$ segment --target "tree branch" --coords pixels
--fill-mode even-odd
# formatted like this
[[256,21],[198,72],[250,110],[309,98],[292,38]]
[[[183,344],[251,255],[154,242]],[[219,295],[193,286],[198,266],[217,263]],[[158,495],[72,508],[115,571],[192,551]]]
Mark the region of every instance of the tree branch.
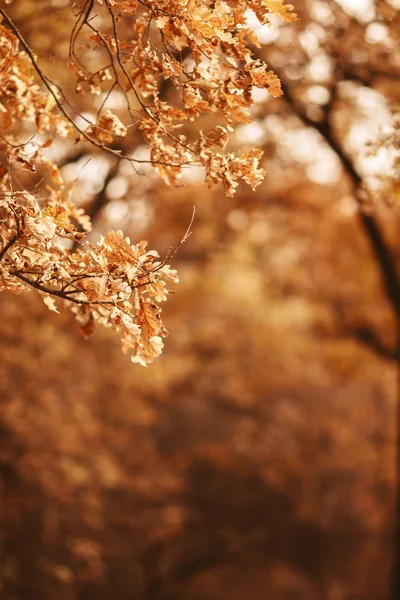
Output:
[[379,266],[382,280],[385,290],[397,319],[400,320],[400,282],[394,258],[384,236],[378,221],[375,215],[367,213],[363,210],[360,194],[363,182],[361,177],[335,137],[330,124],[330,113],[329,108],[325,114],[325,118],[320,122],[313,121],[296,100],[289,85],[282,83],[282,87],[286,100],[296,114],[304,124],[317,130],[339,159],[344,170],[352,182],[355,196],[360,205],[359,216],[363,228],[369,240]]
[[135,159],[129,156],[123,154],[119,151],[98,141],[92,137],[76,123],[60,101],[52,86],[58,87],[47,77],[39,66],[33,52],[13,21],[1,7],[0,14],[16,37],[27,54],[34,69],[42,82],[53,99],[56,105],[62,114],[77,132],[87,141],[99,149],[115,156],[121,159],[127,160],[132,163],[145,164],[156,164],[173,167],[182,167],[188,163],[172,163],[159,160],[143,160]]

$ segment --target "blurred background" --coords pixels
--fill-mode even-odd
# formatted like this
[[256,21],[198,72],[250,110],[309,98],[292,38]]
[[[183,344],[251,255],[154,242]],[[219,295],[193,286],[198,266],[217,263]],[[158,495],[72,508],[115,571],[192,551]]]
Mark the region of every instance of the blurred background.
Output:
[[[73,199],[93,217],[92,240],[110,229],[122,229],[134,242],[145,239],[163,255],[182,238],[196,204],[193,234],[172,261],[182,280],[164,308],[164,320],[170,332],[163,355],[147,369],[132,364],[112,332],[99,330],[91,340],[84,340],[67,308],[58,315],[50,313],[34,291],[18,297],[4,292],[0,298],[0,592],[1,600],[382,600],[393,597],[393,563],[396,559],[397,452],[396,448],[399,393],[397,268],[400,247],[398,203],[396,111],[400,104],[399,0],[293,0],[299,21],[262,28],[249,10],[248,20],[263,46],[254,50],[281,77],[285,95],[277,100],[256,89],[252,124],[239,126],[231,141],[231,150],[262,146],[267,177],[255,193],[242,186],[233,200],[225,197],[221,188],[207,189],[201,171],[191,167],[184,175],[185,187],[167,188],[150,168],[137,173],[128,164],[67,140],[55,141],[46,152],[59,163],[64,181],[73,184]],[[74,97],[69,73],[62,70],[74,17],[70,1],[15,0],[7,9],[38,56],[45,71],[63,86],[88,118],[100,107],[103,95]],[[146,157],[146,149],[133,131],[120,143],[125,153]],[[111,108],[127,123],[122,96],[116,90],[109,99]],[[172,102],[174,91],[165,85],[164,98]],[[211,127],[212,115],[203,119]]]

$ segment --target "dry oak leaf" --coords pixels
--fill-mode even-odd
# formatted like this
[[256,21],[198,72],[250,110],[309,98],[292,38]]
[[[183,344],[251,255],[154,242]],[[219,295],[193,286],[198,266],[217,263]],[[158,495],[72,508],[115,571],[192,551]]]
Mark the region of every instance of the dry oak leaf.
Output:
[[88,126],[87,133],[95,138],[99,143],[109,143],[113,141],[114,136],[121,137],[125,137],[127,133],[127,127],[122,123],[118,117],[109,110],[107,110],[101,113],[96,124],[89,127]]
[[284,0],[262,0],[267,6],[271,13],[281,18],[287,22],[293,22],[297,20],[297,14],[293,12],[294,8],[293,4],[284,4]]

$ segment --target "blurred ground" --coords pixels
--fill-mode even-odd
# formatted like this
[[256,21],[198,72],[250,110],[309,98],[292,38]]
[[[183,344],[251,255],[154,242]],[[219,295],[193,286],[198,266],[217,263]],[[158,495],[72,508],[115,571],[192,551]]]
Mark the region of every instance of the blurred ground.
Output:
[[[291,284],[289,292],[265,283],[265,256],[258,256],[243,236],[234,235],[197,268],[190,261],[190,241],[180,257],[181,282],[164,315],[171,332],[164,356],[147,370],[133,365],[120,352],[118,338],[101,331],[89,341],[82,338],[68,312],[52,316],[33,293],[16,298],[2,293],[0,386],[2,434],[2,596],[6,599],[153,599],[322,599],[385,598],[391,554],[396,374],[393,361],[381,357],[356,338],[338,331],[332,312],[332,299],[314,301],[306,294],[307,280]],[[332,272],[340,271],[341,258],[327,247]],[[368,257],[368,247],[353,221],[354,237]],[[345,223],[339,222],[340,236],[345,235]]]

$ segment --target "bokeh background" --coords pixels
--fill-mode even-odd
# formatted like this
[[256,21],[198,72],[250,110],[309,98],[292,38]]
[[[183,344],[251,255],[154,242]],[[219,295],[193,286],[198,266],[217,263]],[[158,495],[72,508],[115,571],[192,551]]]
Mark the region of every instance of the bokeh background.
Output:
[[[263,45],[256,50],[281,77],[286,95],[277,100],[257,89],[252,124],[240,126],[231,140],[231,148],[263,147],[267,177],[255,193],[241,187],[233,200],[201,183],[204,174],[193,168],[184,173],[185,186],[169,190],[151,169],[137,173],[127,164],[64,140],[47,149],[59,164],[65,181],[74,185],[73,197],[93,218],[92,240],[110,229],[123,229],[133,240],[146,239],[163,254],[180,240],[197,206],[192,235],[173,260],[181,279],[163,310],[170,334],[163,355],[147,369],[132,364],[112,332],[99,330],[94,338],[84,340],[68,310],[51,314],[34,292],[17,297],[4,292],[0,298],[0,596],[2,600],[350,600],[393,600],[393,563],[396,559],[397,450],[399,386],[396,307],[376,240],[371,239],[371,219],[380,232],[388,261],[396,267],[399,251],[398,189],[393,174],[396,109],[400,100],[400,6],[397,0],[293,0],[300,21],[261,28],[251,13],[248,18]],[[62,67],[74,18],[69,1],[16,0],[7,8],[46,69],[73,98],[68,71]],[[84,96],[73,99],[88,117],[96,111],[103,97]],[[125,152],[147,156],[140,139],[133,133],[120,143]],[[109,98],[113,108],[127,122],[118,91]],[[163,93],[168,100],[174,91],[165,86]]]

